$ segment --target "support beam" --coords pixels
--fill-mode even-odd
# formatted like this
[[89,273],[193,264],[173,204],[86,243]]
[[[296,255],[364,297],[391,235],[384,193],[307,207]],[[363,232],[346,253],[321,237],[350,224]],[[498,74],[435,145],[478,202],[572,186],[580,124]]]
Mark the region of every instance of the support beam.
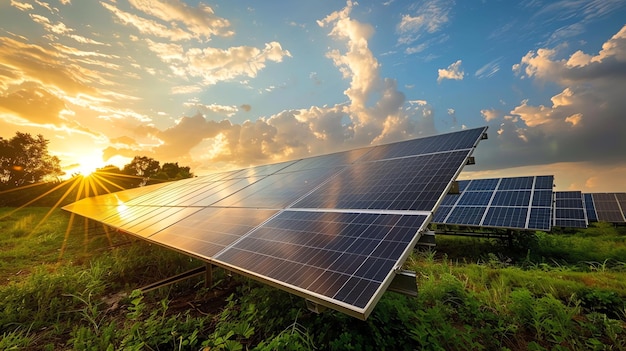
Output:
[[416,275],[415,271],[399,270],[396,274],[392,281],[387,290],[397,292],[408,296],[415,297],[418,295]]
[[206,265],[196,268],[182,273],[162,280],[145,286],[139,289],[144,293],[166,286],[173,284],[204,273],[207,269]]
[[205,268],[205,280],[204,285],[206,289],[210,289],[213,285],[213,265],[210,263],[206,263]]

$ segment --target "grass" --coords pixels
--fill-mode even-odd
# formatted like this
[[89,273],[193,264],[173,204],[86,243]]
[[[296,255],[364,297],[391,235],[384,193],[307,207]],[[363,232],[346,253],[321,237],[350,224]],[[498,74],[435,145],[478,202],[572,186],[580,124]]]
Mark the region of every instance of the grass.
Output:
[[510,247],[501,241],[472,238],[437,236],[437,251],[415,251],[404,267],[417,272],[419,291],[417,299],[390,292],[385,293],[367,321],[360,321],[331,310],[318,315],[307,311],[303,299],[222,271],[215,272],[213,288],[205,289],[201,276],[143,294],[137,288],[203,264],[199,261],[81,220],[70,223],[69,214],[57,209],[48,215],[49,208],[27,208],[7,216],[13,209],[0,207],[0,349],[73,350],[302,350],[317,349],[340,350],[418,349],[429,350],[626,350],[626,229],[599,224],[580,232],[542,233],[520,237]]

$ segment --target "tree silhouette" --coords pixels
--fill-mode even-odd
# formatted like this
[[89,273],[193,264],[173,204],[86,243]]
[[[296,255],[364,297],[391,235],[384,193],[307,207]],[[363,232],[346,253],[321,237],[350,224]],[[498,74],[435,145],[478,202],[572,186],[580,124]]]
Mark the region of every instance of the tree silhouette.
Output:
[[16,132],[16,134],[13,138],[9,139],[0,138],[0,186],[4,189],[13,188],[29,184],[50,180],[59,180],[59,177],[65,174],[61,169],[60,164],[60,160],[55,156],[49,155],[47,147],[49,142],[41,135],[34,137],[27,133]]

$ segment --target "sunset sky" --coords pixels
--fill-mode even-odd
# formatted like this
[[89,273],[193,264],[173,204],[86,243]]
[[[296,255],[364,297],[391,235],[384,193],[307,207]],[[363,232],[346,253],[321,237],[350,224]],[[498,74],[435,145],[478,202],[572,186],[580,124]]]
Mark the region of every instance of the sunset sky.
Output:
[[620,0],[510,0],[347,1],[295,1],[71,0],[0,0],[0,136],[11,139],[17,131],[43,135],[50,141],[49,151],[60,158],[67,173],[79,166],[124,165],[137,155],[190,167],[195,174],[268,163],[375,144],[489,125],[489,140],[482,141],[474,155],[478,164],[466,167],[459,179],[554,174],[557,190],[581,190],[585,192],[626,191],[626,1]]

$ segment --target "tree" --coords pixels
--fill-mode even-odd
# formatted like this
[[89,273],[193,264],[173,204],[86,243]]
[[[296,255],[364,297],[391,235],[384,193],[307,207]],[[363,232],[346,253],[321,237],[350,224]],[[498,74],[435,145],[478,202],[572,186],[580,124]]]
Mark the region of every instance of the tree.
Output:
[[123,167],[122,172],[124,174],[141,178],[141,180],[134,186],[142,186],[146,185],[150,178],[155,176],[160,170],[160,162],[152,158],[145,156],[135,156],[131,162]]
[[177,162],[175,163],[164,163],[161,168],[161,172],[157,176],[161,174],[165,175],[165,179],[181,179],[188,178],[192,177],[192,173],[190,171],[190,167],[183,167],[179,166]]
[[128,164],[123,167],[122,173],[129,175],[141,177],[145,178],[149,178],[153,176],[159,172],[160,168],[160,162],[152,158],[145,156],[135,156],[132,161]]
[[5,188],[9,188],[18,187],[27,184],[37,183],[48,180],[56,180],[65,173],[61,170],[59,157],[49,155],[47,147],[49,142],[41,135],[34,137],[27,133],[16,132],[16,134],[13,138],[9,139],[0,138],[0,185]]

